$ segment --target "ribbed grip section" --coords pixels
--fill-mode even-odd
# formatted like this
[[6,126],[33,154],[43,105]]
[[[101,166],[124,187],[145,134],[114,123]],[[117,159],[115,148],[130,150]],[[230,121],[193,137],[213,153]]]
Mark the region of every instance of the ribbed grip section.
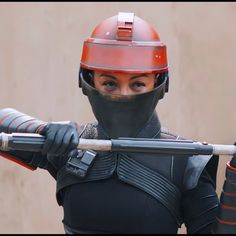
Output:
[[0,132],[9,133],[14,133],[12,132],[21,133],[39,133],[42,128],[46,125],[46,123],[31,116],[27,115],[12,108],[5,108],[0,110]]

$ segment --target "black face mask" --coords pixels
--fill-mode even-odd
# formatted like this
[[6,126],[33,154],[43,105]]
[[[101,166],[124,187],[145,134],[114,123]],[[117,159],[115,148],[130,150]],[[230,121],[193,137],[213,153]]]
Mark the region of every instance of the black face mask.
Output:
[[163,98],[166,90],[167,77],[164,77],[160,84],[156,88],[149,92],[135,95],[121,96],[123,95],[112,95],[106,92],[100,92],[98,91],[88,83],[86,81],[83,76],[83,72],[80,72],[80,84],[82,88],[84,94],[88,96],[89,101],[92,107],[93,112],[99,124],[104,130],[108,137],[112,138],[125,137],[136,137],[148,121],[152,118],[155,113],[155,108],[159,100]]

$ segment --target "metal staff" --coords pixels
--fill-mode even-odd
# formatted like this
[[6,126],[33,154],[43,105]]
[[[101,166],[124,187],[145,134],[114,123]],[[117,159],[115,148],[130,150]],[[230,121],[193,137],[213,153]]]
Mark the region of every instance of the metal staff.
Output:
[[[236,145],[209,144],[204,142],[197,142],[190,140],[181,140],[159,139],[137,138],[122,138],[106,140],[94,139],[86,139],[80,138],[79,140],[78,149],[85,150],[103,151],[126,152],[139,152],[152,153],[169,154],[204,155],[232,155],[236,153]],[[45,141],[45,137],[41,135],[37,134],[29,133],[13,133],[9,134],[2,132],[0,135],[0,150],[4,151],[15,150],[31,151],[38,152],[42,150],[43,145]]]

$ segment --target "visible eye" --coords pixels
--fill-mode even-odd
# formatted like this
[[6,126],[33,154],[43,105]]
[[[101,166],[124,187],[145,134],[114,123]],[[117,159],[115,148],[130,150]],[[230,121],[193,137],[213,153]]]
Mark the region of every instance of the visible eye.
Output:
[[116,89],[117,85],[116,82],[115,82],[111,80],[112,81],[104,81],[102,84],[103,88],[104,86],[106,90],[111,91],[115,89]]
[[138,90],[142,89],[147,86],[146,85],[144,82],[136,81],[138,82],[135,82],[131,85],[133,89]]

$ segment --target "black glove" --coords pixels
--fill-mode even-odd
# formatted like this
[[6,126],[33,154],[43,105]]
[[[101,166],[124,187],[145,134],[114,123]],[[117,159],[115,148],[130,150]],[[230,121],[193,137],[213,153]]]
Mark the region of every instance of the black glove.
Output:
[[[231,166],[235,168],[236,168],[236,154],[234,154],[230,162],[230,166]],[[236,142],[233,144],[236,145]]]
[[74,122],[63,122],[65,123],[59,122],[49,122],[40,132],[41,135],[45,136],[46,139],[44,145],[43,144],[42,155],[46,154],[63,155],[67,154],[72,150],[77,148],[79,140],[77,128],[77,124]]

